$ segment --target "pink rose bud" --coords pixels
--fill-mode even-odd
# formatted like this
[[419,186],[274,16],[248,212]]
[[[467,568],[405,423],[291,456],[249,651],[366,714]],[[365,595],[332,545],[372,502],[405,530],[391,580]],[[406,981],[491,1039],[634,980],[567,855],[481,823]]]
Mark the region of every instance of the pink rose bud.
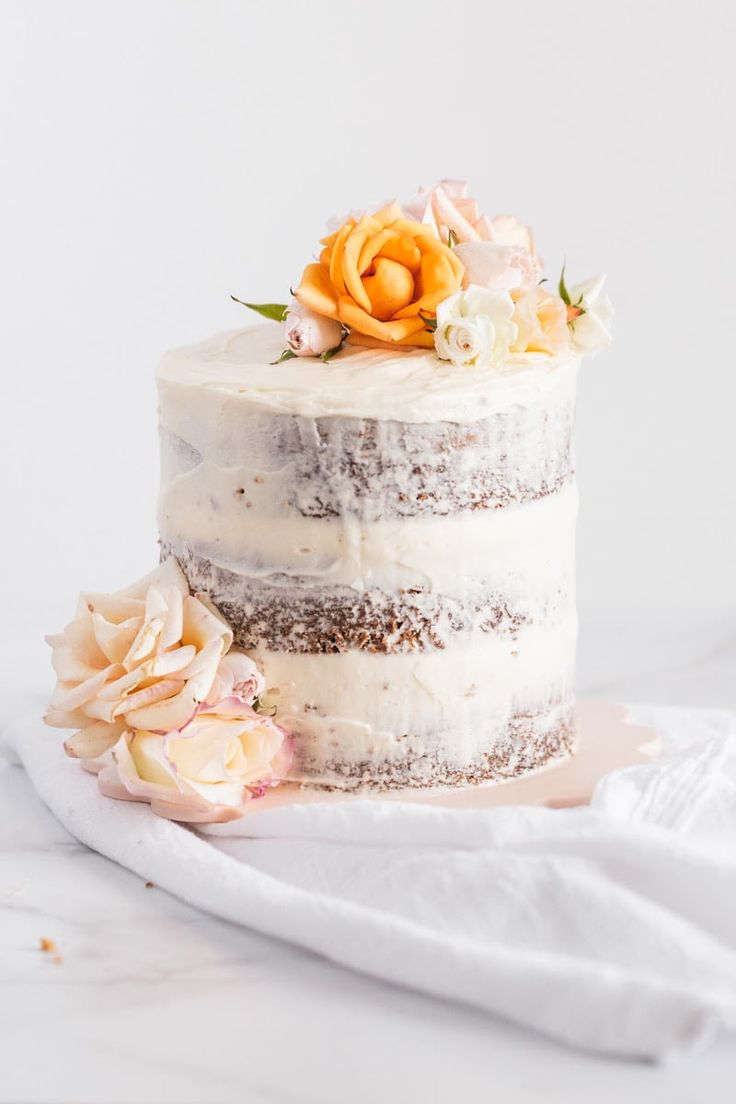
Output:
[[286,342],[289,349],[297,356],[318,356],[339,346],[342,340],[342,327],[339,322],[315,313],[294,300],[288,309],[285,324]]

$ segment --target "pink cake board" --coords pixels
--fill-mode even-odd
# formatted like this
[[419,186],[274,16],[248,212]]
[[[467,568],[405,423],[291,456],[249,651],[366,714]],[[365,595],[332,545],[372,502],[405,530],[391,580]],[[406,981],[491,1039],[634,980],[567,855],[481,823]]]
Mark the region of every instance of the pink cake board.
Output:
[[588,804],[596,784],[604,775],[615,769],[653,761],[661,751],[661,738],[656,730],[630,722],[623,707],[603,702],[589,701],[579,703],[576,710],[577,746],[575,754],[522,777],[474,786],[430,789],[406,789],[358,794],[316,790],[296,783],[284,783],[247,805],[247,817],[278,807],[316,803],[368,800],[398,801],[465,809],[479,809],[510,805],[542,805],[559,808]]

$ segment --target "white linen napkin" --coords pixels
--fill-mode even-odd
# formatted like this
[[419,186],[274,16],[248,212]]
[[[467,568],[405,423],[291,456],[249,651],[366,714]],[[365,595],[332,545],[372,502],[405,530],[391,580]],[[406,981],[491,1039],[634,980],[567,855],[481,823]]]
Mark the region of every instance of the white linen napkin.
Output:
[[728,712],[637,707],[633,719],[657,727],[665,736],[666,753],[658,763],[615,771],[599,782],[591,807],[555,810],[537,807],[459,810],[376,800],[276,808],[254,817],[197,831],[155,817],[147,806],[107,799],[99,795],[95,778],[64,757],[60,742],[35,718],[15,724],[7,733],[43,801],[72,834],[87,845],[203,910],[303,946],[364,973],[485,1009],[579,1047],[607,1054],[657,1059],[706,1041],[717,1028],[736,1029],[736,716]]

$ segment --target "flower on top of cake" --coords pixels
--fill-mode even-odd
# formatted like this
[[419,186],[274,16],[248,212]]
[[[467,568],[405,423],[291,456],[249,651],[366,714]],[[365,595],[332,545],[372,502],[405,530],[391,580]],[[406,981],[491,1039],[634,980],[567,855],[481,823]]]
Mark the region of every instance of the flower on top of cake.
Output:
[[136,585],[114,594],[82,594],[73,620],[61,633],[47,637],[58,682],[44,720],[50,725],[78,730],[64,744],[67,754],[98,774],[101,792],[116,797],[150,802],[155,812],[172,819],[195,822],[230,820],[244,813],[247,803],[283,778],[290,766],[290,737],[268,716],[264,678],[250,657],[232,648],[233,636],[227,623],[205,595],[192,595],[178,563],[172,557]]
[[305,267],[290,304],[254,304],[231,298],[266,317],[284,323],[285,347],[278,360],[307,356],[330,360],[347,344],[406,352],[434,348],[439,360],[460,366],[502,368],[511,355],[530,353],[550,356],[591,353],[610,345],[611,303],[602,291],[604,276],[596,276],[567,290],[563,268],[556,293],[545,287],[542,265],[531,229],[510,215],[490,217],[480,211],[463,181],[444,180],[432,188],[424,188],[408,203],[390,202],[373,213],[352,212],[333,233],[322,239],[319,257]]

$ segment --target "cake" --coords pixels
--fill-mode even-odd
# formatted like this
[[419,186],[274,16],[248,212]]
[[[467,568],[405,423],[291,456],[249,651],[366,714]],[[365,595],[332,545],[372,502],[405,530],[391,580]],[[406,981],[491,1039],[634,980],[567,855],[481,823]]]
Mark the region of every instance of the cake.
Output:
[[503,778],[541,765],[572,750],[576,619],[574,589],[576,490],[571,450],[577,357],[546,357],[499,372],[440,365],[430,352],[355,349],[330,362],[290,360],[277,364],[279,335],[268,325],[224,335],[165,357],[158,373],[162,459],[159,523],[163,554],[176,556],[193,590],[205,592],[225,615],[240,646],[256,658],[269,685],[278,688],[279,718],[295,739],[294,778],[331,786],[422,786]]
[[68,752],[96,765],[104,793],[151,802],[157,812],[183,820],[224,819],[241,814],[247,801],[283,779],[322,789],[362,792],[499,782],[537,769],[574,752],[576,486],[573,453],[575,390],[580,357],[608,344],[611,311],[600,276],[567,289],[564,267],[556,291],[546,287],[531,231],[512,217],[486,218],[459,182],[445,181],[409,202],[351,216],[322,240],[319,256],[307,265],[289,303],[243,303],[267,320],[168,353],[158,370],[161,471],[159,518],[161,568],[120,595],[83,595],[75,622],[51,640],[59,679],[49,723],[81,728],[66,744]]

